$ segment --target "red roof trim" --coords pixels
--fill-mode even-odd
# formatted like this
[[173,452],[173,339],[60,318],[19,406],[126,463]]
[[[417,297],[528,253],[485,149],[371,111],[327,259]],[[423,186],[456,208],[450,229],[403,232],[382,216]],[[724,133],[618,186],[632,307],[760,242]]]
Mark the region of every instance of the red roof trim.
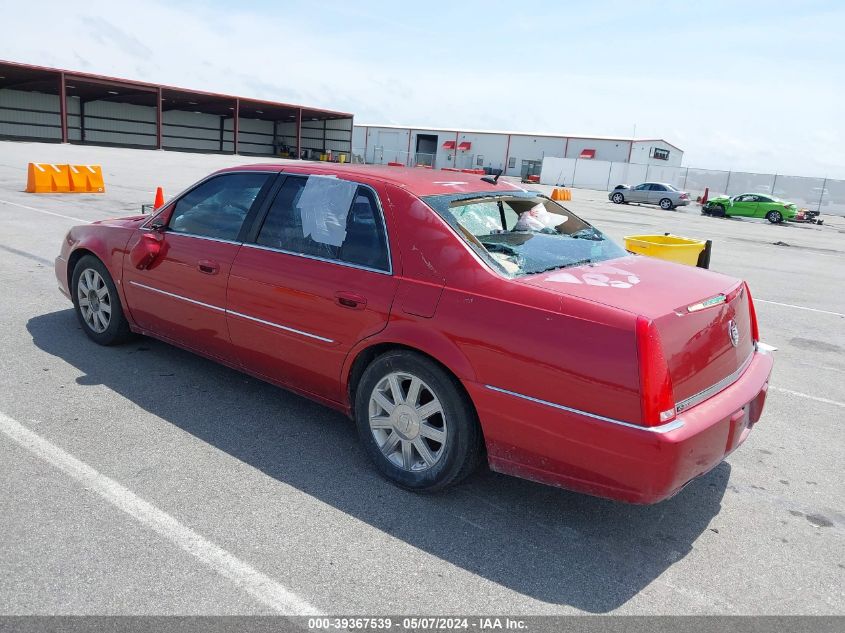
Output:
[[9,66],[26,70],[45,71],[57,73],[65,73],[67,77],[91,82],[120,84],[126,87],[169,90],[233,100],[240,98],[241,102],[245,102],[269,105],[281,107],[302,109],[310,113],[333,115],[348,118],[352,118],[354,114],[313,107],[258,99],[205,91],[128,79],[117,78],[108,76],[63,69],[27,64],[0,59],[0,67]]
[[596,151],[595,149],[583,149],[580,154],[579,157],[581,159],[592,159],[595,157]]
[[471,142],[465,141],[463,142],[462,142],[458,145],[457,149],[461,151],[466,151],[470,149],[471,147]]
[[442,144],[442,148],[445,149],[450,150],[455,149],[456,143],[455,145],[455,141],[448,140],[450,141],[446,141]]

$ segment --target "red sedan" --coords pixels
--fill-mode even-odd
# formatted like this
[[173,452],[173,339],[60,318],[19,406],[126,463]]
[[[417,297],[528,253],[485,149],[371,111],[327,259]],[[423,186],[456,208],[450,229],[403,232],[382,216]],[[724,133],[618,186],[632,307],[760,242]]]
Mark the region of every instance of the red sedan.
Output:
[[432,491],[460,481],[485,457],[494,470],[595,495],[649,504],[673,495],[692,479],[712,469],[743,442],[761,415],[773,361],[760,342],[749,288],[742,281],[709,271],[631,255],[571,211],[545,197],[491,177],[373,166],[258,165],[218,171],[178,196],[154,215],[103,221],[70,229],[55,264],[60,289],[71,299],[86,335],[104,346],[124,341],[132,332],[159,338],[331,406],[354,418],[368,455],[386,477],[409,490]]

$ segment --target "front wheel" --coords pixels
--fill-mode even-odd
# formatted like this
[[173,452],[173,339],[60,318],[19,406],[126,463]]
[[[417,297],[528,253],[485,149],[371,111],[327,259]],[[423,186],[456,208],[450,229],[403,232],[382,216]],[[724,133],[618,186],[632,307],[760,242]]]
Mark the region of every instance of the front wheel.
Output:
[[76,315],[86,334],[99,345],[111,345],[123,342],[131,335],[129,325],[124,315],[116,287],[105,265],[94,256],[86,255],[77,262],[72,274],[72,296]]
[[399,350],[381,355],[369,365],[362,376],[356,391],[355,414],[359,435],[367,453],[383,476],[401,487],[418,492],[433,492],[457,483],[473,471],[478,463],[482,448],[481,433],[473,407],[455,379],[430,359],[411,351]]
[[782,215],[779,211],[773,210],[767,213],[766,218],[770,223],[775,224],[781,223],[784,220]]
[[622,204],[624,201],[624,197],[620,192],[619,194],[618,192],[613,194],[611,199],[614,203],[618,204]]
[[664,198],[660,200],[659,205],[662,209],[667,210],[671,210],[674,206],[671,200],[667,198]]

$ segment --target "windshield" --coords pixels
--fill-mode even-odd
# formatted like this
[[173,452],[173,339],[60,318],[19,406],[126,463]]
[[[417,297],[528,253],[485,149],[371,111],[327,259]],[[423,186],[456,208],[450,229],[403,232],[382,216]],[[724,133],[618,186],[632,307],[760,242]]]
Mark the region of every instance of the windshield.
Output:
[[626,252],[598,230],[557,203],[532,193],[510,192],[503,195],[477,194],[443,195],[427,197],[423,200],[442,217],[487,261],[497,270],[509,277],[533,274],[566,267],[598,262],[625,256]]

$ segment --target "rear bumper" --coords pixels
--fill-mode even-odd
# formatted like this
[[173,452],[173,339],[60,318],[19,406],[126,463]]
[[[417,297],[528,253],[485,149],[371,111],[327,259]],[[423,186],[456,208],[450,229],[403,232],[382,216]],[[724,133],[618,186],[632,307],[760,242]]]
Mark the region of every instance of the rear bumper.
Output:
[[68,265],[66,260],[63,257],[59,256],[55,258],[54,267],[55,273],[58,283],[58,289],[69,299],[71,299],[71,295],[68,286],[68,274],[67,269]]
[[593,495],[635,503],[655,503],[672,496],[691,480],[711,470],[744,441],[760,417],[765,402],[773,360],[770,354],[757,351],[745,371],[734,383],[707,400],[685,411],[676,422],[650,429],[588,414],[476,383],[466,384],[480,415],[486,441],[490,465],[493,470]]
[[689,199],[680,199],[674,204],[677,206],[686,206],[690,204],[691,200]]

